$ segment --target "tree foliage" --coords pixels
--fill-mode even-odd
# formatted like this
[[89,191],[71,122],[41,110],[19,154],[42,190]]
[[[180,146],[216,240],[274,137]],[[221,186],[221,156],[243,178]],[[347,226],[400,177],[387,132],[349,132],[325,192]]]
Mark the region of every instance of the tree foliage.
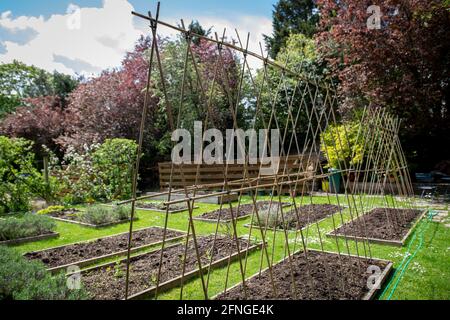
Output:
[[[449,77],[450,55],[449,12],[442,0],[423,0],[411,1],[389,0],[368,1],[354,0],[319,0],[318,4],[321,12],[321,32],[317,37],[321,53],[340,82],[340,93],[343,101],[342,110],[357,108],[371,103],[385,107],[402,118],[402,137],[409,160],[429,169],[441,159],[450,159],[449,149],[440,147],[450,143]],[[378,5],[382,11],[380,29],[367,29],[367,19],[372,15],[366,11],[370,5]]]
[[316,6],[316,0],[281,0],[274,6],[273,17],[273,36],[265,36],[266,45],[272,58],[275,59],[278,53],[285,45],[287,40],[292,33],[299,33],[311,38],[315,33],[319,19],[319,15]]
[[68,75],[61,74],[56,71],[52,74],[46,71],[33,66],[29,66],[16,60],[11,64],[0,64],[0,118],[14,111],[17,107],[23,105],[23,98],[32,98],[48,96],[57,96],[63,105],[65,105],[67,96],[78,84],[78,80]]

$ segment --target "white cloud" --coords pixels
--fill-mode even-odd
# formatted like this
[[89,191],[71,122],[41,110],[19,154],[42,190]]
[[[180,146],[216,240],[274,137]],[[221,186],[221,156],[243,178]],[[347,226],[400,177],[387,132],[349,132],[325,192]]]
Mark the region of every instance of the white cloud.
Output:
[[[0,62],[6,63],[16,59],[50,71],[55,70],[71,74],[78,72],[86,75],[95,74],[105,69],[119,66],[126,52],[132,49],[135,42],[141,34],[149,34],[148,22],[134,17],[130,14],[134,7],[126,0],[104,0],[102,8],[80,8],[70,5],[66,14],[51,15],[47,20],[43,17],[20,16],[16,18],[12,18],[12,12],[8,11],[0,14],[0,27],[12,33],[25,30],[32,30],[37,34],[28,42],[24,43],[16,42],[11,40],[0,42],[4,48],[0,57]],[[241,37],[245,42],[247,30],[253,35],[250,40],[249,50],[260,53],[258,41],[262,41],[262,33],[271,34],[271,22],[268,18],[252,16],[238,16],[228,19],[209,16],[199,17],[184,17],[186,22],[196,18],[204,27],[213,26],[220,36],[225,26],[229,36],[236,38],[234,28],[242,32]],[[178,17],[160,17],[165,21],[176,24],[179,22]],[[165,36],[173,34],[170,30],[161,28],[159,33]]]

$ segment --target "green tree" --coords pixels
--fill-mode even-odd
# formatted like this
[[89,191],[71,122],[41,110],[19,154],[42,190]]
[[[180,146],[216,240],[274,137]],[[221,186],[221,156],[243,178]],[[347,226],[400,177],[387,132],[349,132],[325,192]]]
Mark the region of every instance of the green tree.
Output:
[[266,45],[271,57],[275,59],[278,53],[285,44],[291,33],[300,33],[310,38],[315,34],[319,19],[319,16],[315,0],[281,0],[274,6],[273,17],[273,32],[272,36],[265,36]]
[[33,98],[45,96],[56,96],[60,97],[63,105],[65,105],[66,99],[69,93],[78,85],[79,81],[71,76],[55,72],[52,74],[44,70],[34,66],[30,66],[18,61],[7,64],[0,64],[0,118],[14,111],[19,106],[24,104],[23,98]]

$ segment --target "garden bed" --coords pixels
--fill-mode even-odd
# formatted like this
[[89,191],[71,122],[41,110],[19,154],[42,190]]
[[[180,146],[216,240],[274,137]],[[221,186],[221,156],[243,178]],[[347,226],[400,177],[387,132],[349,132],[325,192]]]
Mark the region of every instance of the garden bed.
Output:
[[[116,263],[111,263],[85,270],[82,274],[82,281],[92,298],[98,300],[125,299],[125,287],[126,259]],[[158,293],[180,285],[182,279],[183,261],[185,261],[185,274],[183,279],[184,283],[189,279],[199,275],[198,263],[194,244],[192,240],[188,243],[188,249],[186,257],[184,257],[185,243],[176,244],[165,248],[163,256]],[[161,251],[159,250],[132,257],[130,267],[129,299],[153,298],[156,288]],[[199,253],[201,257],[203,273],[208,270],[209,263],[212,255],[213,261],[212,267],[216,268],[227,264],[229,260],[230,249],[232,249],[232,260],[238,258],[235,239],[227,237],[218,237],[215,244],[214,252],[211,254],[214,235],[197,239]],[[240,239],[241,256],[247,251],[251,251],[261,247],[259,245],[251,245],[248,241]]]
[[336,237],[360,240],[362,241],[367,240],[374,243],[402,246],[406,241],[418,223],[427,211],[412,209],[375,208],[368,213],[352,221],[345,224],[336,230],[326,234],[330,237]]
[[[206,222],[217,222],[220,216],[220,222],[227,223],[231,222],[232,218],[231,211],[228,204],[228,206],[223,206],[222,209],[218,209],[213,211],[204,213],[201,215],[194,217],[193,219]],[[244,219],[252,215],[254,207],[253,203],[249,204],[241,204],[238,211],[236,206],[232,208],[234,217],[237,221],[238,220]],[[258,210],[262,210],[263,208],[271,206],[276,211],[278,207],[280,202],[273,201],[271,204],[270,201],[257,201]],[[285,207],[292,205],[290,203],[282,202],[282,206]]]
[[[369,300],[374,298],[378,290],[376,287],[368,289],[368,277],[372,274],[367,271],[370,266],[380,267],[381,272],[378,279],[381,287],[392,269],[392,262],[384,260],[359,258],[355,256],[341,254],[341,260],[336,253],[308,250],[307,261],[303,252],[298,252],[291,256],[292,262],[292,274],[288,258],[273,266],[272,271],[276,292],[274,294],[268,269],[263,270],[261,274],[257,274],[245,281],[248,300],[265,300],[274,299],[291,300],[295,299],[302,300],[339,300],[343,299],[350,300]],[[215,299],[222,300],[244,300],[245,296],[242,283],[239,283],[226,291],[216,296]],[[293,293],[291,273],[294,277],[296,294]]]
[[[297,230],[304,229],[313,224],[318,223],[324,220],[343,209],[343,208],[336,205],[328,204],[312,204],[308,205],[304,205],[297,208],[297,211],[293,209],[287,212],[283,212],[284,220],[284,224],[280,212],[273,212],[271,217],[268,213],[260,213],[259,217],[263,225],[259,226],[255,218],[253,224],[253,228],[261,228],[270,230],[275,228],[275,229],[280,231],[287,230]],[[251,227],[247,223],[246,227]]]
[[[50,212],[47,215],[56,220],[80,225],[89,227],[94,228],[102,228],[107,227],[126,222],[128,222],[131,220],[129,218],[110,221],[97,223],[93,223],[82,221],[81,215],[86,213],[85,212],[77,209],[62,209],[64,210]],[[135,216],[133,220],[138,220]]]
[[31,214],[26,214],[18,218],[16,217],[10,217],[0,220],[0,245],[12,245],[59,237],[59,235],[56,231],[56,225],[54,221],[48,217]]
[[[43,250],[24,254],[25,257],[30,260],[39,260],[47,267],[49,271],[55,272],[66,268],[72,265],[76,265],[81,268],[95,263],[107,258],[122,256],[127,252],[128,242],[128,232],[116,235],[110,236],[87,241]],[[159,227],[152,227],[144,229],[133,231],[132,253],[162,243],[164,229]],[[168,229],[166,233],[166,242],[172,242],[184,238],[186,233]]]

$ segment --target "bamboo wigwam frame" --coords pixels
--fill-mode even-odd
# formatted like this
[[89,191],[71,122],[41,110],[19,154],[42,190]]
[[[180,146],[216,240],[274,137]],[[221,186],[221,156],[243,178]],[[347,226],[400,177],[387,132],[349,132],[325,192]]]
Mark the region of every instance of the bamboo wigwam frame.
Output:
[[[202,123],[204,128],[214,127],[211,98],[219,89],[228,100],[234,130],[239,129],[238,121],[244,77],[250,79],[255,105],[253,128],[258,121],[266,128],[280,129],[280,158],[299,154],[304,159],[316,159],[319,154],[327,160],[332,152],[346,158],[353,155],[343,154],[349,133],[344,125],[342,132],[335,128],[344,121],[337,112],[339,101],[336,92],[330,83],[311,74],[300,73],[301,64],[294,70],[289,69],[287,60],[284,65],[270,60],[261,48],[261,54],[248,51],[250,35],[243,42],[238,30],[234,31],[237,42],[231,43],[225,41],[227,34],[225,29],[220,38],[216,32],[213,38],[196,34],[186,29],[183,20],[178,27],[159,20],[159,2],[155,15],[132,12],[133,15],[148,22],[152,41],[149,56],[149,70],[138,143],[138,153],[133,177],[132,200],[122,201],[119,205],[131,203],[131,217],[135,217],[136,201],[164,196],[167,204],[186,203],[189,209],[187,214],[189,221],[186,239],[186,251],[188,241],[193,241],[196,251],[199,278],[204,299],[210,299],[220,292],[209,292],[210,274],[198,250],[196,227],[201,221],[195,221],[193,211],[195,203],[202,199],[229,195],[235,193],[239,195],[237,204],[221,203],[219,209],[239,206],[243,195],[249,195],[255,207],[250,219],[261,225],[261,212],[256,206],[259,190],[270,190],[270,202],[283,202],[288,200],[280,195],[288,189],[294,212],[299,216],[299,207],[304,204],[313,204],[311,187],[333,174],[324,169],[320,161],[312,161],[314,167],[307,170],[301,165],[295,172],[282,165],[272,176],[248,174],[249,162],[247,153],[241,178],[228,178],[228,163],[223,164],[223,181],[210,183],[200,182],[200,164],[196,169],[195,182],[178,187],[173,183],[175,174],[180,174],[177,180],[185,181],[183,170],[176,170],[172,162],[167,190],[140,197],[136,196],[138,175],[150,95],[151,82],[155,79],[159,81],[164,98],[164,103],[170,130],[181,128],[188,79],[198,85],[199,102],[203,104],[205,115]],[[343,193],[339,194],[326,191],[323,195],[328,202],[340,206],[339,212],[326,219],[331,222],[333,231],[347,221],[357,219],[375,207],[397,208],[401,202],[402,208],[413,208],[413,190],[407,165],[398,135],[401,121],[380,108],[369,105],[361,113],[356,141],[363,147],[361,151],[365,160],[355,164],[339,163],[337,171],[343,178]],[[260,273],[266,265],[270,278],[268,285],[276,296],[276,284],[277,274],[273,274],[275,241],[277,235],[283,239],[285,256],[293,279],[295,266],[290,259],[292,255],[301,251],[308,262],[308,239],[303,228],[293,232],[268,228],[242,228],[247,234],[238,233],[236,216],[228,224],[231,237],[236,241],[237,253],[230,252],[223,284],[224,291],[237,283],[230,283],[229,274],[232,254],[240,273],[240,283],[246,292],[247,279],[251,277],[247,267],[248,260],[251,255],[240,247],[238,239],[243,236],[253,239],[256,235],[261,241],[260,260]],[[185,45],[182,87],[172,88],[166,76],[164,62],[161,56],[158,32],[160,28],[168,28],[181,35]],[[308,227],[317,229],[322,254],[328,254],[324,249],[324,241],[331,241],[336,247],[337,259],[343,255],[355,255],[365,261],[372,260],[371,243],[367,237],[355,237],[343,234],[343,240],[336,237],[326,240],[325,234],[331,231],[316,221]],[[214,51],[213,77],[205,78],[198,68],[198,60],[192,48],[192,41],[194,37],[210,44]],[[224,67],[223,54],[226,49],[239,59],[238,85],[234,88],[229,87],[229,71]],[[130,222],[125,289],[125,298],[137,298],[129,295],[130,271],[130,259],[132,244],[133,218]],[[255,59],[261,64],[261,76],[257,81],[248,60]],[[287,109],[282,111],[288,116],[281,119],[276,108],[276,100],[285,102]],[[332,145],[323,143],[322,134],[330,129],[333,134]],[[157,280],[160,276],[166,240],[164,233]],[[181,288],[179,298],[183,300],[183,288],[188,276],[183,273],[178,284]],[[350,172],[364,187],[365,193],[359,193],[356,184],[352,184]],[[213,248],[222,223],[219,216],[216,226]],[[158,282],[151,293],[157,298],[162,284]],[[167,228],[170,214],[166,209],[163,228]],[[284,221],[284,211],[281,206],[276,217]],[[178,105],[173,104],[174,90],[179,94]],[[306,126],[299,121],[300,115],[306,116],[307,122]],[[375,292],[367,290],[363,297],[373,297]],[[345,298],[345,281],[342,277],[342,294]],[[268,76],[269,72],[278,76],[276,82]],[[300,290],[302,285],[293,281],[292,286]],[[386,223],[390,225],[391,219],[386,211]],[[198,194],[198,191],[216,190],[205,194]],[[217,86],[218,80],[227,85],[221,87]],[[304,136],[299,137],[296,132],[302,130]],[[259,111],[264,107],[270,114]],[[262,92],[269,98],[263,100]],[[209,267],[214,263],[211,256]]]

